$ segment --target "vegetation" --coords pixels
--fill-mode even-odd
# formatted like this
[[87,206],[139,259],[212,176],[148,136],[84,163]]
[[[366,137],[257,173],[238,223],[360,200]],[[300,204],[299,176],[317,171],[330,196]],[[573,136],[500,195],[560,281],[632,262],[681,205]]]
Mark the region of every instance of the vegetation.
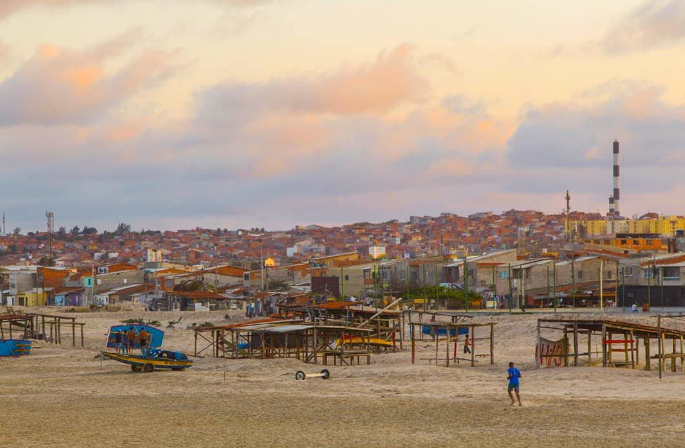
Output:
[[120,322],[127,324],[140,324],[153,326],[157,327],[161,326],[161,322],[160,322],[156,320],[149,320],[145,321],[144,319],[140,318],[130,318],[132,319],[127,319]]
[[174,287],[174,291],[199,291],[204,290],[204,281],[196,279],[194,280],[187,280],[180,283]]

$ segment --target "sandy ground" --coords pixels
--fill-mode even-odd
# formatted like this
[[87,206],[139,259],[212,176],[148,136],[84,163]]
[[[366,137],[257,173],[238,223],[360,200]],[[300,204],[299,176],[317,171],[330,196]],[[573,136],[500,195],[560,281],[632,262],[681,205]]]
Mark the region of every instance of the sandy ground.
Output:
[[[534,360],[535,316],[477,317],[496,322],[495,364],[472,368],[463,364],[448,368],[411,363],[410,351],[378,355],[371,366],[329,367],[334,376],[329,380],[294,381],[296,370],[317,371],[321,368],[291,360],[238,360],[196,359],[194,367],[184,372],[132,373],[127,366],[111,361],[102,362],[94,356],[102,346],[108,327],[127,317],[142,316],[166,323],[181,313],[118,313],[78,314],[79,319],[86,323],[86,349],[37,343],[34,353],[21,359],[0,359],[0,447],[322,447],[415,447],[419,446],[530,447],[569,446],[596,447],[681,446],[685,430],[685,374],[668,374],[659,382],[656,372],[592,367],[536,369]],[[185,325],[207,321],[228,323],[223,313],[183,313],[183,322],[168,331],[165,346],[192,352],[193,334]],[[522,371],[523,408],[510,406],[506,391],[506,363],[512,359]],[[420,357],[430,356],[435,346],[429,341],[419,343]]]

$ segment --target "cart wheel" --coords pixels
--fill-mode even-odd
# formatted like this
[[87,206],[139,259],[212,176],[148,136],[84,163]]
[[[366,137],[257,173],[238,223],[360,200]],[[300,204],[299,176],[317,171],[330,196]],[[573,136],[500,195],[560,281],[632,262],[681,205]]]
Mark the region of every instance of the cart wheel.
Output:
[[154,371],[154,367],[153,364],[149,363],[146,363],[143,368],[144,372],[149,373]]
[[330,378],[330,373],[327,369],[323,369],[320,373],[324,376],[321,377],[325,380]]
[[142,367],[138,365],[131,365],[131,370],[135,372],[138,372],[142,371]]
[[296,380],[305,380],[306,376],[306,374],[302,371],[298,371],[295,376]]

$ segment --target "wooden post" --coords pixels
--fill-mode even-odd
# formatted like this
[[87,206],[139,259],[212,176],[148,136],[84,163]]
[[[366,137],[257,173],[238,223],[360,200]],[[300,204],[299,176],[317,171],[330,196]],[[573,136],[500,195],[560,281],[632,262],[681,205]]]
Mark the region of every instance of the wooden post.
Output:
[[588,366],[591,366],[592,364],[592,353],[591,336],[592,330],[588,329],[588,333],[587,334],[588,338],[587,342],[588,352]]
[[76,322],[72,321],[72,346],[76,347],[76,340],[75,327],[75,323]]
[[649,336],[645,336],[644,340],[645,350],[645,361],[646,365],[645,370],[650,371],[651,369],[650,345],[650,340]]
[[435,343],[436,341],[435,350],[435,357],[436,365],[437,367],[438,360],[439,340],[439,331],[440,327],[439,326],[435,326],[431,328],[434,328],[435,330]]
[[631,368],[635,370],[635,363],[636,365],[635,358],[635,354],[634,347],[635,349],[634,337],[634,333],[632,330],[630,333],[631,344],[630,342],[630,348]]
[[490,364],[493,365],[494,363],[494,324],[491,324],[490,327]]
[[471,325],[471,367],[475,367],[475,327]]
[[540,321],[538,318],[537,323],[537,329],[536,350],[536,368],[540,370],[540,354],[541,356],[540,350],[541,330],[540,325]]
[[[446,344],[446,367],[449,367],[450,357],[450,328],[448,325],[446,328],[447,333]],[[436,266],[436,270],[437,272],[437,268]]]
[[573,333],[574,337],[574,367],[578,365],[578,328],[577,323],[574,323]]
[[661,315],[657,315],[658,338],[658,361],[659,377],[661,380],[662,376],[663,361],[662,354],[662,349],[663,351],[662,342],[661,319]]
[[672,373],[677,371],[676,366],[677,361],[676,354],[676,339],[672,337],[672,353],[673,357],[671,359],[671,369]]
[[565,367],[568,367],[568,332],[566,326],[564,326],[564,335],[562,345],[564,364]]
[[410,334],[411,340],[412,360],[412,364],[415,364],[416,344],[415,338],[414,335],[414,327],[415,327],[414,323],[410,322]]
[[684,356],[685,356],[683,351],[684,345],[684,339],[682,335],[680,337],[680,352],[681,368],[681,372],[685,372],[685,366],[684,362],[685,360]]
[[[313,350],[314,364],[318,364],[318,349],[317,332],[317,328],[318,327],[314,326],[313,341],[313,346],[314,344]],[[325,361],[325,354],[324,356],[324,363]]]
[[624,346],[624,359],[625,367],[628,368],[629,364],[628,342],[626,342],[628,337],[628,332],[624,330],[623,332]]

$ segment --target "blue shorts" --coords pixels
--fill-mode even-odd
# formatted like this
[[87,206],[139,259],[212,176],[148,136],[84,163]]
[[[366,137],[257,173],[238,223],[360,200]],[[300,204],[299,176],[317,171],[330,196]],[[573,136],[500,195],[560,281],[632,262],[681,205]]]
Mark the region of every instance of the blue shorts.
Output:
[[517,392],[519,392],[519,384],[509,384],[508,387],[508,391],[511,392],[513,390]]

